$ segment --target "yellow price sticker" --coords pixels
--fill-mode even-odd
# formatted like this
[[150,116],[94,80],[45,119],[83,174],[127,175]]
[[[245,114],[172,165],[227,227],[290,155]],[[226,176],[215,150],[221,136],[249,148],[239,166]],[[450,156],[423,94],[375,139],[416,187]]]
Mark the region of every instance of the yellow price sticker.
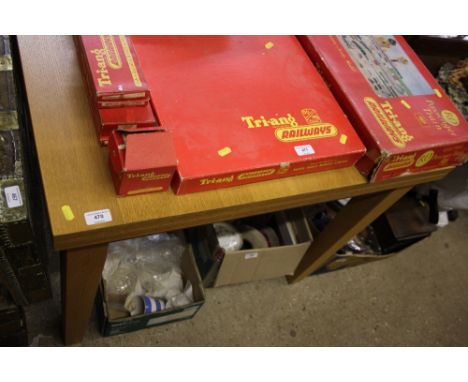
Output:
[[218,151],[218,155],[222,157],[229,155],[232,151],[230,147],[225,147],[219,150]]
[[74,220],[75,217],[73,212],[70,206],[68,205],[63,205],[61,208],[61,210],[64,216],[67,221],[71,221]]
[[400,103],[405,107],[408,109],[411,109],[411,105],[406,101],[404,100],[400,100]]

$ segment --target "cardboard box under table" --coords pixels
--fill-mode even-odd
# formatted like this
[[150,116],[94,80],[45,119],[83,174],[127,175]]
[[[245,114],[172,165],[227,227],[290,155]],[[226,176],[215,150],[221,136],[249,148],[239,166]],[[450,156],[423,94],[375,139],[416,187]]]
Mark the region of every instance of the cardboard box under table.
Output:
[[215,287],[259,280],[269,279],[293,274],[297,266],[310,245],[312,236],[301,209],[294,209],[273,214],[250,218],[254,220],[270,216],[275,223],[272,227],[276,232],[280,240],[280,245],[264,248],[243,249],[235,251],[224,251],[220,246],[213,225],[209,225],[193,228],[188,230],[189,239],[194,249],[198,265],[203,278],[204,287]]
[[311,58],[316,64],[359,134],[367,149],[366,156],[357,163],[356,167],[373,181],[377,181],[407,174],[422,172],[462,164],[468,157],[468,125],[464,118],[425,66],[401,36],[301,36],[300,39]]
[[195,315],[205,302],[205,294],[191,247],[188,246],[182,258],[181,266],[184,282],[187,280],[191,282],[193,290],[193,298],[194,302],[186,306],[174,308],[148,314],[138,315],[131,317],[126,313],[121,310],[112,309],[112,305],[115,303],[122,305],[126,297],[112,296],[106,295],[103,284],[101,282],[97,298],[97,309],[100,320],[102,335],[109,336],[130,332],[150,327],[191,318]]
[[[332,259],[319,269],[316,273],[328,272],[388,258],[395,255],[404,249],[428,236],[437,228],[429,222],[429,206],[410,194],[404,196],[360,233],[352,238]],[[330,221],[334,219],[342,207],[339,202],[332,202],[324,204],[302,207],[310,229],[314,236],[318,235]]]
[[132,41],[151,90],[152,101],[161,126],[173,130],[176,153],[179,163],[172,187],[177,194],[181,194],[222,188],[283,177],[352,166],[363,154],[365,149],[348,120],[295,37],[289,36],[132,36]]

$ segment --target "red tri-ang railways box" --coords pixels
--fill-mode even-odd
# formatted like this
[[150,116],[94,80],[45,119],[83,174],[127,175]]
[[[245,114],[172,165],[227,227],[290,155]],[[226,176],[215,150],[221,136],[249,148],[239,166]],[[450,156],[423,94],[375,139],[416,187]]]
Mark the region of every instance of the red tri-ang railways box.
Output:
[[132,36],[133,43],[152,93],[153,104],[162,128],[171,127],[179,166],[173,184],[174,191],[179,194],[222,188],[288,176],[352,166],[365,152],[364,146],[296,38],[289,36]]
[[300,41],[325,78],[335,95],[346,112],[367,148],[367,155],[357,163],[357,167],[374,181],[382,180],[397,176],[456,165],[466,161],[468,152],[468,124],[417,56],[401,36],[300,36]]
[[[96,103],[95,94],[92,83],[89,78],[89,73],[87,61],[82,44],[82,37],[77,37],[75,40],[83,81],[87,92],[91,112],[99,141],[103,145],[107,145],[111,131],[118,128],[149,127],[158,125],[157,118],[149,101],[145,99],[115,101],[110,103],[115,107],[98,107],[99,103]],[[126,37],[130,47],[132,41]],[[98,36],[84,36],[97,38]],[[137,106],[134,106],[135,101]]]
[[148,87],[130,39],[128,36],[99,35],[79,36],[78,41],[85,64],[84,67],[90,89],[98,107],[144,106],[148,101],[150,96]]
[[152,127],[157,125],[157,120],[150,103],[145,106],[97,109],[93,111],[98,114],[95,117],[95,123],[98,130],[98,136],[101,144],[107,144],[110,136],[111,131],[120,128]]
[[177,164],[171,133],[154,127],[142,128],[120,128],[112,131],[110,137],[108,148],[111,173],[117,195],[123,196],[167,190],[171,183]]

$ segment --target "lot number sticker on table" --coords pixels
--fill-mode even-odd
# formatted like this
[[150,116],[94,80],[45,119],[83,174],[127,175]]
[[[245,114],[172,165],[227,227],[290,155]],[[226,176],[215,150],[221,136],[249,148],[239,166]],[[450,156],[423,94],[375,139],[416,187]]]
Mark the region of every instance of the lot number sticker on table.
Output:
[[84,215],[86,222],[87,225],[92,225],[104,223],[112,221],[112,218],[111,213],[109,209],[102,209],[104,210],[100,210],[88,212],[87,211]]
[[310,145],[298,145],[300,146],[295,146],[294,148],[298,156],[302,156],[314,154],[315,152],[312,146]]
[[8,208],[12,208],[21,207],[23,204],[21,193],[19,186],[15,185],[15,186],[6,187],[4,190],[6,198],[6,200]]
[[258,257],[258,253],[254,252],[255,253],[249,253],[245,254],[244,258],[247,260],[249,259],[253,259]]

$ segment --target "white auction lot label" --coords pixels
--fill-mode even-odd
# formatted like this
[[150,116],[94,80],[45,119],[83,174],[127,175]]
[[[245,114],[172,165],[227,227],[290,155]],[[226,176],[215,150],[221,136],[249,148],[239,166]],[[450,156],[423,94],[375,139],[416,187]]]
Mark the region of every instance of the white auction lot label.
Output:
[[84,214],[85,220],[87,225],[92,225],[104,223],[112,221],[112,217],[111,213],[109,209],[103,209],[101,210],[87,212]]
[[247,259],[251,259],[256,258],[258,257],[258,253],[254,252],[256,253],[249,253],[245,254],[244,258]]
[[299,146],[295,146],[294,148],[298,156],[310,155],[316,153],[311,145],[301,145]]
[[6,187],[4,190],[6,198],[6,200],[8,208],[14,208],[22,206],[23,204],[21,193],[19,186],[15,185],[15,186]]

